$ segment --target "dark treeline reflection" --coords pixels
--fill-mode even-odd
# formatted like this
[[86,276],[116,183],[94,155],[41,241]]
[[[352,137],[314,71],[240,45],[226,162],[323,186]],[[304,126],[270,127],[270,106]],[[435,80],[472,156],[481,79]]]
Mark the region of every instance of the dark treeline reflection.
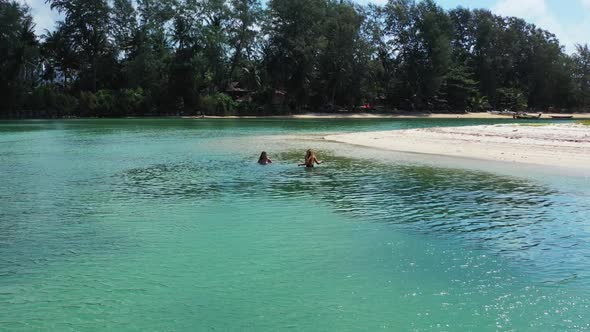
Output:
[[[571,260],[572,271],[580,264],[579,257],[587,257],[590,253],[584,242],[588,240],[586,234],[570,230],[580,221],[580,209],[590,210],[583,202],[569,200],[566,195],[530,181],[480,172],[412,165],[380,164],[353,159],[330,157],[329,165],[309,170],[295,167],[301,156],[297,153],[283,153],[275,157],[282,163],[268,167],[260,167],[249,160],[238,163],[220,161],[203,164],[187,163],[169,166],[157,165],[144,169],[133,169],[119,176],[115,192],[123,199],[169,199],[176,202],[186,200],[205,203],[211,199],[238,197],[251,198],[269,197],[269,207],[274,199],[300,199],[330,206],[336,211],[360,222],[392,223],[409,231],[449,238],[477,248],[484,248],[519,259],[547,258],[547,265]],[[555,246],[571,248],[572,254],[565,258]],[[556,271],[557,279],[572,277],[568,271]]]
[[220,0],[212,1],[166,0],[47,0],[53,10],[61,14],[53,30],[36,36],[30,9],[15,0],[0,0],[0,113],[0,117],[55,116],[112,116],[182,114],[242,115],[299,112],[310,110],[352,110],[367,103],[379,110],[458,111],[481,111],[491,108],[527,109],[567,108],[580,111],[590,105],[590,51],[587,45],[578,45],[573,55],[568,55],[556,36],[518,18],[497,16],[486,10],[459,8],[445,11],[433,1],[390,0],[384,5],[360,5],[352,1],[320,0]]

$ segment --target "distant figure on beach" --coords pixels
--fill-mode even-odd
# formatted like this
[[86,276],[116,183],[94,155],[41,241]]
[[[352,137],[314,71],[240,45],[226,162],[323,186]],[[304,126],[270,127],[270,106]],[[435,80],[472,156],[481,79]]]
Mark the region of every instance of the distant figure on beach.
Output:
[[310,149],[306,151],[305,161],[303,164],[299,164],[299,166],[304,166],[308,168],[313,168],[315,164],[319,164],[323,163],[322,161],[318,160],[316,155],[314,151]]
[[258,162],[259,164],[264,165],[271,164],[272,162],[273,161],[269,158],[268,157],[266,152],[264,151],[263,151],[260,156]]

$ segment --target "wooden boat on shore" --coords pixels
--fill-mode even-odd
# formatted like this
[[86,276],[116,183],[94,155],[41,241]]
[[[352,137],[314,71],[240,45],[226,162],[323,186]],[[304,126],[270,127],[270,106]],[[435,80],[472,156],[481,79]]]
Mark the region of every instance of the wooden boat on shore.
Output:
[[554,119],[560,120],[558,119],[564,120],[568,119],[572,119],[575,117],[572,115],[551,115],[551,118]]
[[514,119],[520,119],[533,120],[540,119],[542,115],[542,113],[540,113],[537,115],[532,115],[524,113],[525,114],[514,114]]

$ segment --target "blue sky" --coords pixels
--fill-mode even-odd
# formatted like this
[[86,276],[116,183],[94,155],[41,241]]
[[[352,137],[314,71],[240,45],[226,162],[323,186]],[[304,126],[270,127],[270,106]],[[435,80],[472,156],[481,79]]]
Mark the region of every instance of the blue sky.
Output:
[[[590,43],[590,0],[434,0],[441,6],[448,9],[460,6],[471,8],[487,8],[498,14],[520,17],[556,34],[562,44],[566,46],[566,50],[571,53],[575,50],[574,46],[577,42],[581,44]],[[47,29],[51,29],[58,15],[50,10],[43,0],[17,0],[23,3],[27,3],[32,9],[37,25],[37,32],[42,33]],[[371,2],[383,5],[387,0],[355,0],[360,3],[366,3]]]

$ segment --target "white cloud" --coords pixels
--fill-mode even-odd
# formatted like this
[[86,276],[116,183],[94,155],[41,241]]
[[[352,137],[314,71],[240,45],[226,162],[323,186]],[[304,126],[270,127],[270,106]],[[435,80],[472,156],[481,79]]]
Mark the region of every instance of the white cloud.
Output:
[[494,11],[500,14],[505,15],[522,17],[526,16],[531,17],[542,17],[548,14],[547,6],[545,0],[523,0],[519,1],[507,0],[500,0],[493,8]]
[[582,5],[583,6],[588,8],[589,10],[590,8],[590,0],[580,0]]
[[54,29],[56,21],[60,19],[59,15],[56,11],[52,11],[49,5],[45,3],[45,0],[18,0],[21,4],[25,4],[29,6],[36,25],[35,30],[38,35],[44,34],[46,30],[52,31]]
[[[555,34],[563,45],[566,47],[566,51],[570,53],[575,51],[575,43],[582,43],[587,37],[587,32],[590,31],[590,13],[587,18],[581,22],[565,22],[558,20],[548,7],[547,0],[522,0],[518,1],[510,0],[499,0],[492,9],[495,13],[505,16],[513,16],[521,18]],[[590,6],[590,0],[580,0],[585,5]]]

